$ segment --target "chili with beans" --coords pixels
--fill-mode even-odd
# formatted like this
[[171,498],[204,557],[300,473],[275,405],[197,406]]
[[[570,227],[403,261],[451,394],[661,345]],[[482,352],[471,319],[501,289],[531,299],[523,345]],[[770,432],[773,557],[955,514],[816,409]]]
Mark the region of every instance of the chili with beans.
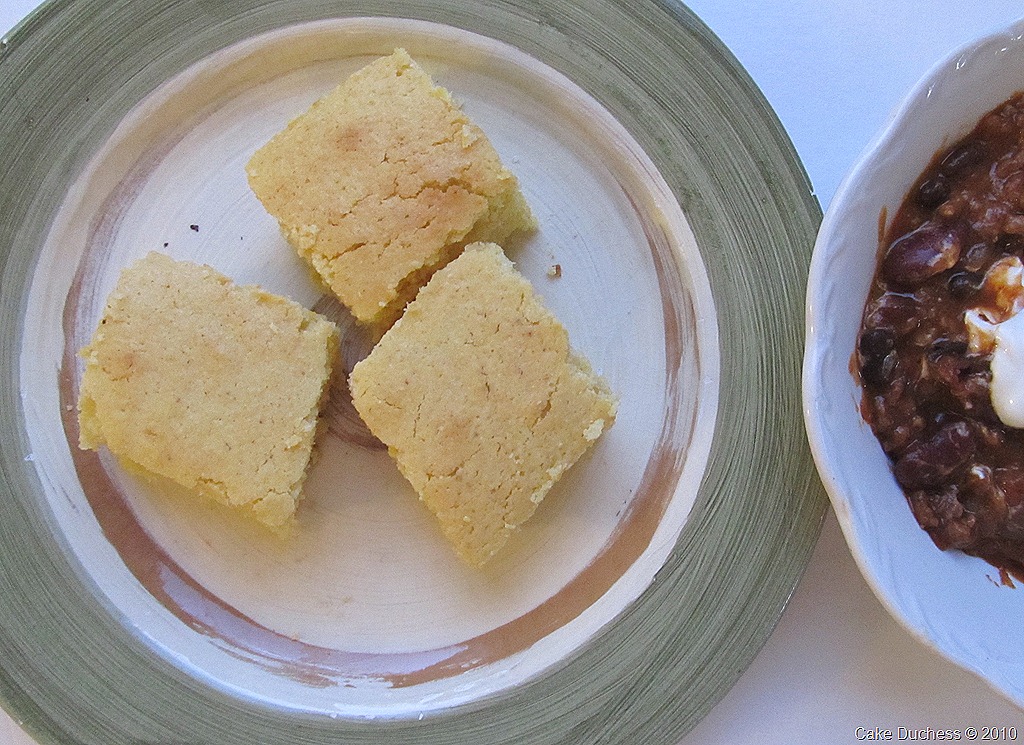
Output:
[[882,243],[882,252],[865,310],[855,358],[863,387],[862,411],[889,458],[915,518],[940,549],[960,548],[1024,580],[1024,430],[1006,426],[995,412],[990,396],[992,348],[970,332],[969,315],[1001,321],[1024,306],[1024,284],[1006,279],[1024,256],[1024,96],[1021,92],[983,117],[973,132],[937,156],[908,193]]

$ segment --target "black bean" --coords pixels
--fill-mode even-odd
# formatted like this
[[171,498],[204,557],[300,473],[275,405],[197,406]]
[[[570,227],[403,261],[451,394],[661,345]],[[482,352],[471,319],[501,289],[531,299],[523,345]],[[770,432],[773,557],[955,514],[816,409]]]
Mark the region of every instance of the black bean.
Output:
[[882,262],[882,271],[886,278],[895,283],[906,286],[916,286],[933,276],[954,266],[959,258],[961,250],[961,238],[959,229],[926,222],[924,225],[894,241],[889,248]]
[[934,488],[943,484],[947,477],[969,460],[974,454],[976,447],[970,426],[966,422],[956,421],[945,425],[929,439],[912,443],[897,461],[894,468],[894,474],[898,482],[906,489]]
[[947,200],[950,194],[950,188],[947,178],[941,174],[936,174],[922,181],[917,190],[917,200],[919,205],[924,208],[929,210],[938,206]]
[[1004,254],[1009,254],[1020,255],[1024,254],[1024,237],[1019,235],[1003,234],[995,242],[995,247],[998,252]]
[[894,349],[895,343],[895,334],[892,329],[882,328],[869,328],[862,333],[859,340],[858,348],[862,356],[884,356]]
[[939,166],[940,173],[949,176],[954,175],[980,162],[984,156],[985,150],[984,144],[976,140],[962,143],[953,149],[944,157]]
[[886,386],[894,380],[898,362],[898,356],[894,350],[884,355],[863,357],[862,361],[861,376],[862,382],[870,388],[878,389]]
[[971,354],[973,355],[966,355],[961,368],[961,374],[966,377],[969,376],[982,376],[989,377],[991,374],[991,355]]
[[952,297],[959,300],[965,299],[971,296],[980,290],[984,283],[985,276],[982,272],[963,271],[951,275],[947,283],[947,286]]
[[966,354],[968,347],[967,343],[963,341],[945,338],[940,338],[932,342],[928,355],[930,359],[935,360],[942,356],[955,356],[960,357]]

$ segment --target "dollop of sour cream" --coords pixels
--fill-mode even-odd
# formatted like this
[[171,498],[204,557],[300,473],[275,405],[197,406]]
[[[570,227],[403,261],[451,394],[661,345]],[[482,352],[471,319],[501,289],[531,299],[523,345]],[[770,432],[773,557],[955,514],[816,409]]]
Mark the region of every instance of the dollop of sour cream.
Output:
[[1024,313],[1017,313],[1001,323],[995,325],[995,345],[991,362],[991,379],[990,394],[993,407],[1000,419],[1009,427],[1024,428]]
[[1017,256],[1003,258],[994,264],[985,275],[984,284],[987,291],[995,300],[995,308],[972,309],[965,312],[964,320],[967,327],[969,350],[974,353],[992,353],[990,395],[993,408],[1003,423],[1013,428],[1024,428],[1024,264]]

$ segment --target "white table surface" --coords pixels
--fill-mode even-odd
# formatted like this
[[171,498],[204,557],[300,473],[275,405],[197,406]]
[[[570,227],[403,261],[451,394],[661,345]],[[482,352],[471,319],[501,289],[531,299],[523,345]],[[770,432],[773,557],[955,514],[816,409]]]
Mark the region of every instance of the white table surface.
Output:
[[[1004,725],[1020,727],[1019,739],[1024,741],[1024,714],[975,678],[921,645],[889,616],[870,591],[853,562],[834,517],[830,513],[808,569],[773,635],[737,685],[679,745],[817,745],[861,742],[856,728],[959,728]],[[1020,0],[725,0],[690,0],[689,4],[737,56],[766,95],[792,139],[824,209],[844,175],[908,88],[933,64],[960,43],[1008,24],[1024,13]],[[40,2],[36,0],[0,0],[0,33],[5,33]],[[0,710],[0,745],[34,745],[34,741]]]

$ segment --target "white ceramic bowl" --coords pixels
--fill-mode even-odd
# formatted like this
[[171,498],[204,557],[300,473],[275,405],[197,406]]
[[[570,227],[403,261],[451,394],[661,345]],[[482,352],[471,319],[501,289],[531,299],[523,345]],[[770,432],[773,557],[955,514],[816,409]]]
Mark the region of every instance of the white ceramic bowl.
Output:
[[851,372],[851,361],[879,247],[879,224],[884,214],[891,220],[909,188],[937,152],[970,132],[981,116],[1024,87],[1024,24],[1024,20],[962,48],[933,68],[911,91],[841,185],[821,225],[813,255],[807,293],[806,348],[803,375],[805,418],[815,460],[850,548],[870,586],[890,612],[918,638],[964,668],[972,670],[1020,706],[1024,706],[1024,638],[1019,623],[1024,614],[1024,587],[1002,585],[998,570],[983,561],[957,552],[941,552],[915,521],[881,447],[860,414],[861,388]]

